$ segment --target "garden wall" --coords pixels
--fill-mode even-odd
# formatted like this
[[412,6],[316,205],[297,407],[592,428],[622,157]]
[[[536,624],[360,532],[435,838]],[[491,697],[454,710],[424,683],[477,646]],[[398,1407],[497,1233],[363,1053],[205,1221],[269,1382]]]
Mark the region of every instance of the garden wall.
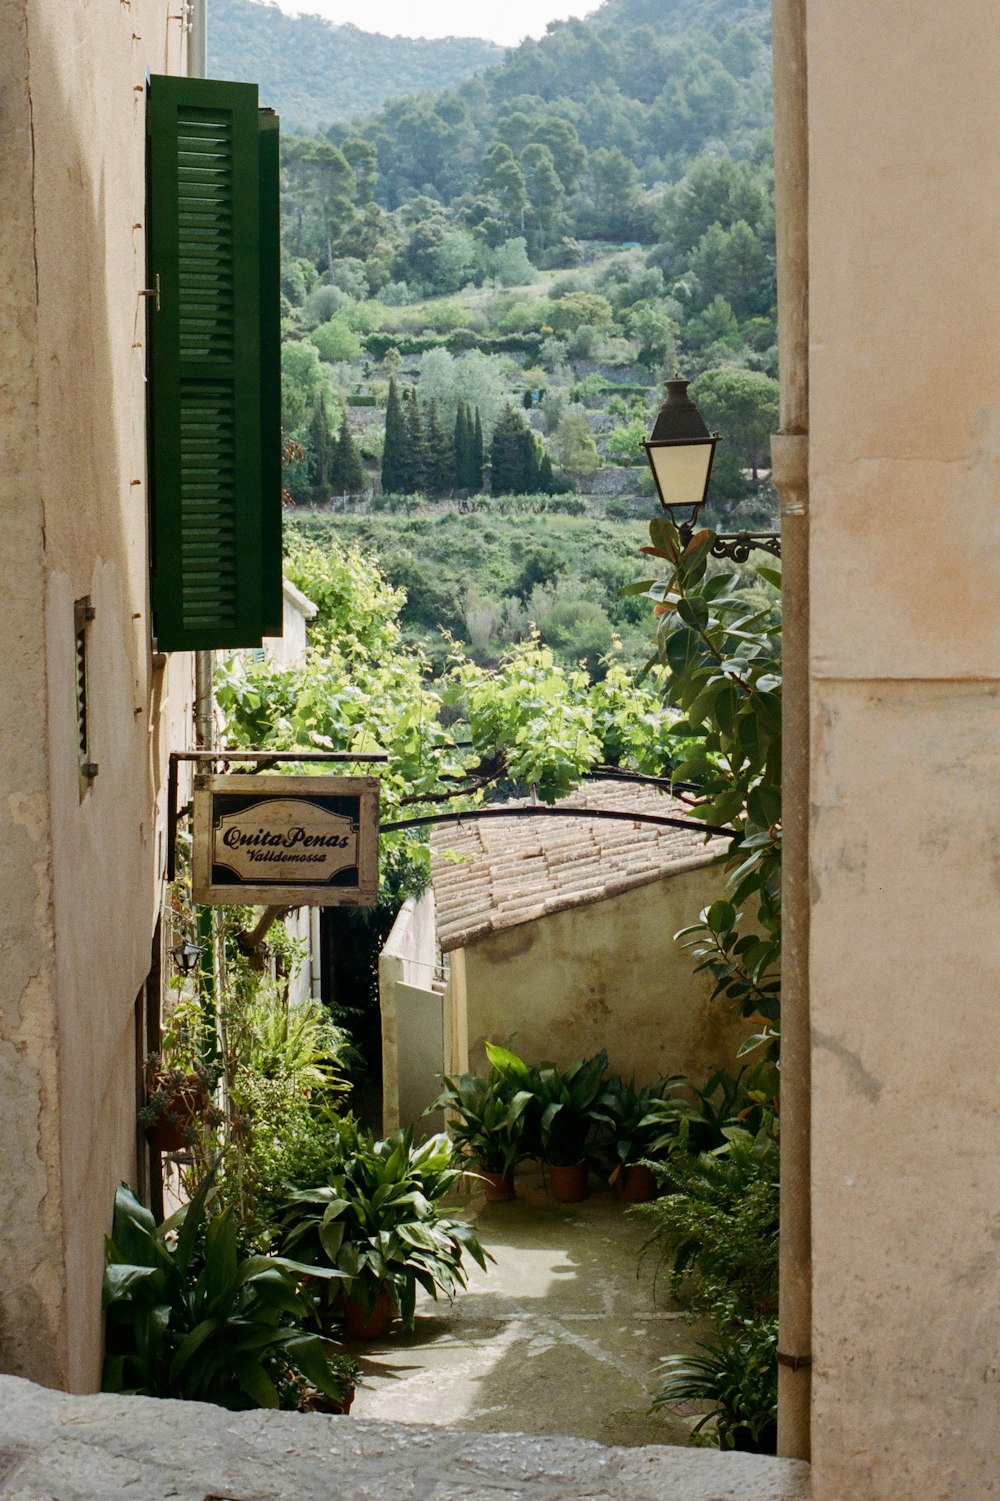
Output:
[[484,1042],[512,1039],[515,1051],[532,1062],[549,1059],[562,1066],[607,1047],[611,1071],[643,1084],[664,1075],[683,1073],[700,1083],[718,1066],[732,1067],[745,1028],[732,1020],[724,1006],[710,1003],[711,984],[693,973],[693,959],[674,941],[674,933],[696,919],[700,910],[723,893],[722,870],[705,864],[588,905],[572,908],[490,935],[458,952],[464,962],[464,1005],[468,1030],[468,1065],[476,1072],[486,1067]]

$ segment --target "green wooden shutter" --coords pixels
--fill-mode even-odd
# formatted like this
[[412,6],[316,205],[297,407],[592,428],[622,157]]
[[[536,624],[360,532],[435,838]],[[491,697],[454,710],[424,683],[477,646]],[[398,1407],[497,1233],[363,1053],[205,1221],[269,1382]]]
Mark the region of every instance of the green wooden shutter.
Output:
[[156,643],[162,651],[254,646],[273,630],[280,601],[280,411],[277,288],[277,247],[271,222],[277,190],[277,123],[272,115],[262,131],[255,85],[156,75],[150,80],[148,107],[149,167],[148,239],[150,288],[159,287],[150,309],[150,437],[152,600]]

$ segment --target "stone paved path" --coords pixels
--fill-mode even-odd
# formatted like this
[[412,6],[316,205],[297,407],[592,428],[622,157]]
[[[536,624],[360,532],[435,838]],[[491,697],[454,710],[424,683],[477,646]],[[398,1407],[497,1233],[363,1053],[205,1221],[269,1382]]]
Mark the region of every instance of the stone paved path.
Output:
[[361,1362],[370,1379],[360,1388],[353,1412],[372,1419],[450,1424],[484,1431],[573,1436],[627,1446],[686,1443],[692,1414],[647,1416],[655,1364],[661,1355],[690,1348],[700,1335],[670,1298],[665,1274],[654,1290],[655,1258],[648,1256],[637,1276],[639,1250],[649,1230],[602,1186],[580,1205],[554,1206],[539,1177],[518,1177],[518,1200],[493,1206],[474,1193],[467,1210],[497,1262],[485,1274],[473,1265],[469,1290],[450,1305],[421,1295],[414,1335],[398,1330],[364,1352]]

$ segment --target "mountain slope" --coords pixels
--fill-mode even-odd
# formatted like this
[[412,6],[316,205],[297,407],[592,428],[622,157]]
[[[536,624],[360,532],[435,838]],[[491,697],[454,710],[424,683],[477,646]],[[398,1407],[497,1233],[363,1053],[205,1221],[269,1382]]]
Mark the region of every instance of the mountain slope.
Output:
[[211,0],[209,23],[209,70],[212,77],[260,83],[262,104],[277,108],[285,128],[310,129],[374,111],[391,99],[423,91],[436,93],[454,86],[503,57],[505,49],[485,40],[462,38],[420,40],[367,33],[351,25],[334,25],[315,15],[289,16],[267,0]]

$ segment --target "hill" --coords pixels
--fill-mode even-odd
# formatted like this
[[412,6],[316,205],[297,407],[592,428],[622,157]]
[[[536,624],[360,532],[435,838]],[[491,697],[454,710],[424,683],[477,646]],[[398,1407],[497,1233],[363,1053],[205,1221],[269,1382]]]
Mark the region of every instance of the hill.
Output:
[[440,93],[503,58],[503,48],[485,40],[462,38],[427,40],[369,34],[352,25],[335,25],[315,15],[289,16],[268,0],[212,0],[210,16],[209,61],[211,77],[260,83],[261,102],[277,109],[285,129],[312,129],[380,109],[388,100],[419,92]]

